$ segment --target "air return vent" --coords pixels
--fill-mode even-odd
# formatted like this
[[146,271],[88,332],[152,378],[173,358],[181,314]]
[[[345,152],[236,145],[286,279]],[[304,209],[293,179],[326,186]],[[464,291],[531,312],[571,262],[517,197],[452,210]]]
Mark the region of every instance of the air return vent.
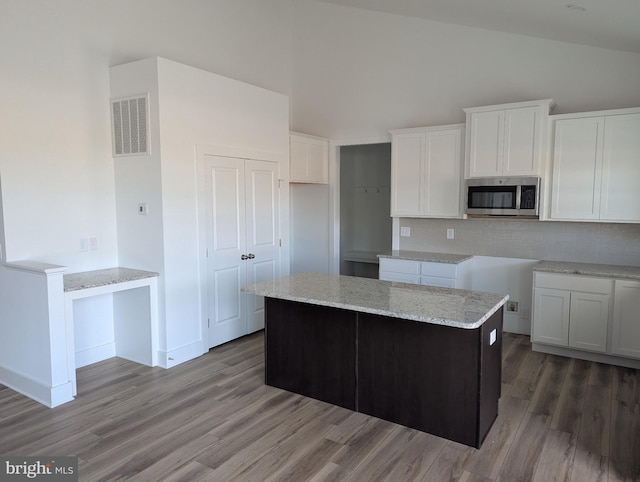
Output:
[[112,99],[112,135],[113,157],[139,155],[150,155],[149,140],[148,94],[140,96],[116,99]]

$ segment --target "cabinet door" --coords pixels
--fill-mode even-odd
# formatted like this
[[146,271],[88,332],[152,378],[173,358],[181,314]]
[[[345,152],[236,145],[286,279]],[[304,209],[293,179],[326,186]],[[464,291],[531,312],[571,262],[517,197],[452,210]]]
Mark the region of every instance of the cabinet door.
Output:
[[505,111],[504,122],[504,144],[503,175],[507,176],[524,175],[537,175],[539,171],[541,129],[540,112],[539,107],[525,107],[527,108],[510,109]]
[[609,315],[609,295],[577,292],[572,292],[571,295],[569,329],[569,346],[576,348],[599,352],[606,352],[606,347],[607,331]]
[[423,215],[423,170],[425,151],[425,133],[420,133],[394,134],[392,141],[391,201],[391,215],[395,217],[400,216]]
[[308,177],[308,152],[306,140],[291,135],[290,140],[290,179],[292,182],[299,181],[305,181]]
[[328,146],[326,141],[309,142],[307,146],[308,152],[307,156],[308,160],[308,165],[307,169],[308,173],[308,180],[311,182],[315,182],[324,184],[328,183]]
[[434,217],[461,217],[461,153],[462,129],[452,129],[426,133],[425,200],[425,214]]
[[615,280],[615,286],[611,352],[614,354],[636,358],[640,358],[640,282],[636,281],[620,280]]
[[534,289],[534,313],[532,331],[532,335],[533,341],[548,344],[563,346],[568,346],[569,332],[570,291],[541,288]]
[[313,183],[320,183],[324,184],[328,183],[328,143],[325,139],[308,137],[300,135],[290,134],[290,182]]
[[502,175],[503,164],[504,130],[504,111],[492,111],[488,112],[484,112],[470,113],[471,116],[468,148],[469,168],[469,177],[497,176]]
[[640,179],[640,114],[630,114],[605,117],[602,182],[600,209],[600,219],[614,221],[635,221],[640,222],[640,189],[637,184]]
[[554,219],[577,220],[594,220],[599,218],[602,160],[603,118],[599,117],[556,120],[555,125],[555,134],[553,158],[552,200],[550,217]]

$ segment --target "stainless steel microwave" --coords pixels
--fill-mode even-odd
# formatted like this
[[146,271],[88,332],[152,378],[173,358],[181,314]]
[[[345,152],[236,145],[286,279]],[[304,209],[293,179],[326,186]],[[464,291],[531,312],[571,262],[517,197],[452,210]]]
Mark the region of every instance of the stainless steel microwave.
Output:
[[527,177],[525,178],[482,178],[466,180],[466,192],[465,211],[468,216],[515,216],[533,218],[539,218],[540,177]]

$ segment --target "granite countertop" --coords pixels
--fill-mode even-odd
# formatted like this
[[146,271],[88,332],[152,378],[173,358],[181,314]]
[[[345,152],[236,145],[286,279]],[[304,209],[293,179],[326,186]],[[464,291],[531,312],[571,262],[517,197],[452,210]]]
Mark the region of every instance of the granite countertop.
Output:
[[374,279],[313,273],[298,273],[290,276],[245,287],[242,291],[269,297],[374,314],[467,329],[476,329],[508,301],[508,295],[417,285],[384,281]]
[[68,274],[63,275],[64,287],[64,292],[74,291],[113,284],[160,276],[155,272],[127,268],[117,267],[112,268],[83,272]]
[[402,250],[394,250],[389,252],[383,253],[378,255],[379,258],[386,258],[433,262],[457,264],[472,258],[472,255],[439,253]]
[[640,280],[640,267],[636,266],[629,266],[601,264],[581,263],[554,261],[542,261],[532,267],[534,271],[564,274],[611,278],[636,280]]

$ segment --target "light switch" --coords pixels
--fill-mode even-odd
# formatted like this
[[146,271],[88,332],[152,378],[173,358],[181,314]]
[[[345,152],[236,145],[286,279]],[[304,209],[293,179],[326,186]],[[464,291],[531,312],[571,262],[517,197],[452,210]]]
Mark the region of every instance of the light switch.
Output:
[[453,240],[455,235],[455,232],[453,228],[448,228],[446,232],[447,236],[447,239]]
[[147,215],[148,213],[148,204],[145,202],[138,204],[138,214],[143,215]]
[[409,227],[401,227],[400,230],[400,236],[405,237],[410,237],[411,235],[411,228]]

